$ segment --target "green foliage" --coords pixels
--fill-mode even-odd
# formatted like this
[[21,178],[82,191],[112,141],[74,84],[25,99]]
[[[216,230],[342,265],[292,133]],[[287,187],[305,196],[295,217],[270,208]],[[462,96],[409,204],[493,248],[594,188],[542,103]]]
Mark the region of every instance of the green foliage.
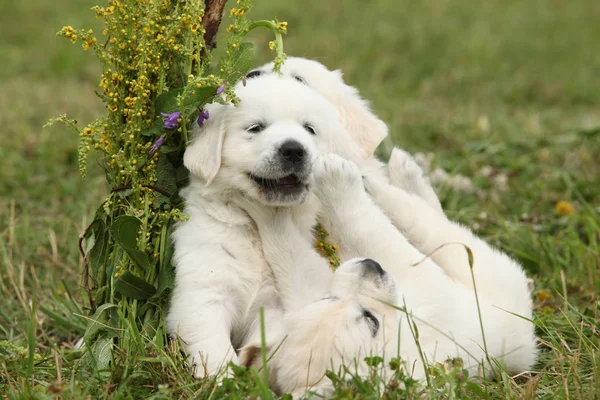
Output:
[[[265,26],[272,30],[278,41],[276,49],[279,65],[285,56],[282,51],[281,34],[285,32],[285,23],[262,21],[251,23],[245,15],[252,5],[251,0],[238,0],[230,12],[232,21],[223,40],[226,44],[225,51],[216,64],[204,42],[204,3],[197,1],[173,1],[149,2],[109,0],[107,7],[93,6],[94,15],[104,21],[102,44],[96,37],[94,31],[64,26],[58,34],[75,43],[80,42],[84,50],[92,50],[103,66],[99,96],[109,114],[80,129],[75,121],[63,116],[52,119],[48,123],[62,122],[80,134],[79,161],[81,174],[85,177],[87,156],[93,147],[101,153],[99,161],[112,192],[101,205],[82,238],[86,243],[87,251],[80,245],[84,261],[84,280],[91,311],[84,338],[88,350],[83,359],[100,379],[110,379],[109,367],[145,353],[147,345],[165,341],[164,316],[166,301],[173,282],[171,230],[174,222],[183,218],[178,190],[187,182],[182,156],[188,141],[188,134],[204,106],[213,101],[237,103],[232,87],[254,64],[255,50],[252,44],[243,39],[254,27]],[[126,345],[123,334],[130,331],[142,334],[144,345],[129,349],[125,360],[119,349]]]

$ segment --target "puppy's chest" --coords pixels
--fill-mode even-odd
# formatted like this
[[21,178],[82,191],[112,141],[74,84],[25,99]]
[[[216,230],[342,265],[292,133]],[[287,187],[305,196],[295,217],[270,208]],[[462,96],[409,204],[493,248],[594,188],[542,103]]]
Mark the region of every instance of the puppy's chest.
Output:
[[235,241],[240,245],[230,250],[234,255],[243,265],[245,270],[249,273],[249,277],[256,281],[257,284],[270,276],[270,269],[265,259],[259,234],[257,228],[252,222],[236,228],[236,232],[243,240]]

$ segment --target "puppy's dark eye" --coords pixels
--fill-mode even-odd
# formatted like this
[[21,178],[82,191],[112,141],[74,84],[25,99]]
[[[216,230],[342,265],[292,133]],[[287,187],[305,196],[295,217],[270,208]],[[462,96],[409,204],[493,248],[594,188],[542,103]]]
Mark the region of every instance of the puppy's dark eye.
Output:
[[262,75],[263,73],[263,71],[259,70],[252,70],[254,71],[250,71],[246,76],[247,79],[249,79],[257,77]]
[[248,132],[255,133],[259,133],[265,129],[266,127],[267,126],[263,123],[254,123],[247,127],[246,130]]
[[310,134],[315,135],[316,135],[316,132],[313,126],[307,123],[303,124],[304,129],[310,133]]
[[364,309],[363,313],[363,317],[364,317],[371,332],[374,338],[377,334],[380,326],[379,320],[369,311]]
[[302,77],[295,75],[292,77],[299,82],[305,85],[307,85],[307,83]]

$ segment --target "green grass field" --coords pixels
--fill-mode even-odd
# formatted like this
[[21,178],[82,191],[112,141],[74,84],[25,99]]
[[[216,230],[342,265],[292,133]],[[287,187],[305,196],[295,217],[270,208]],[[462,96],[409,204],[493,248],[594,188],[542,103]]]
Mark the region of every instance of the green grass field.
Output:
[[[461,387],[459,377],[446,377],[436,389],[422,389],[422,398],[600,398],[600,185],[600,8],[595,0],[566,1],[552,0],[490,0],[479,3],[464,1],[316,0],[294,1],[256,0],[254,17],[289,21],[285,53],[317,59],[331,68],[342,68],[348,83],[356,85],[390,127],[395,143],[411,152],[434,152],[434,164],[471,178],[477,190],[465,195],[444,186],[438,191],[449,216],[473,228],[482,237],[516,257],[535,280],[535,307],[541,353],[534,372],[512,379],[506,376],[495,382],[472,381],[479,389]],[[92,375],[78,364],[82,352],[72,350],[74,341],[85,332],[85,298],[81,286],[82,265],[76,243],[108,189],[101,170],[91,161],[87,180],[81,181],[77,165],[78,136],[61,127],[41,129],[48,118],[63,113],[86,123],[105,111],[95,93],[101,71],[92,55],[54,35],[63,25],[99,29],[99,23],[89,9],[97,0],[56,0],[52,2],[0,2],[0,51],[4,56],[0,76],[0,350],[0,397],[15,398],[218,398],[221,391],[211,382],[193,382],[177,356],[173,361],[165,350],[116,366],[104,376]],[[238,396],[261,394],[253,376],[239,372]],[[376,398],[363,385],[359,391],[346,390],[344,398]],[[265,49],[268,36],[256,33],[251,38]],[[497,175],[508,177],[505,189],[491,183]],[[572,210],[556,207],[561,200],[570,203]],[[260,56],[261,61],[269,60],[267,49]]]

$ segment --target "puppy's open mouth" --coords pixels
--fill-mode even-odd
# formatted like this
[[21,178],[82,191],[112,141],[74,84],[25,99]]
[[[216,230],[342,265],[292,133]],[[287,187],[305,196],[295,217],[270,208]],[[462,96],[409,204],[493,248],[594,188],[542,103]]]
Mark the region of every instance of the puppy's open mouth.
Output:
[[271,179],[259,177],[250,174],[251,179],[255,182],[261,187],[265,190],[292,190],[300,188],[304,186],[304,184],[295,174],[291,174],[279,179]]

